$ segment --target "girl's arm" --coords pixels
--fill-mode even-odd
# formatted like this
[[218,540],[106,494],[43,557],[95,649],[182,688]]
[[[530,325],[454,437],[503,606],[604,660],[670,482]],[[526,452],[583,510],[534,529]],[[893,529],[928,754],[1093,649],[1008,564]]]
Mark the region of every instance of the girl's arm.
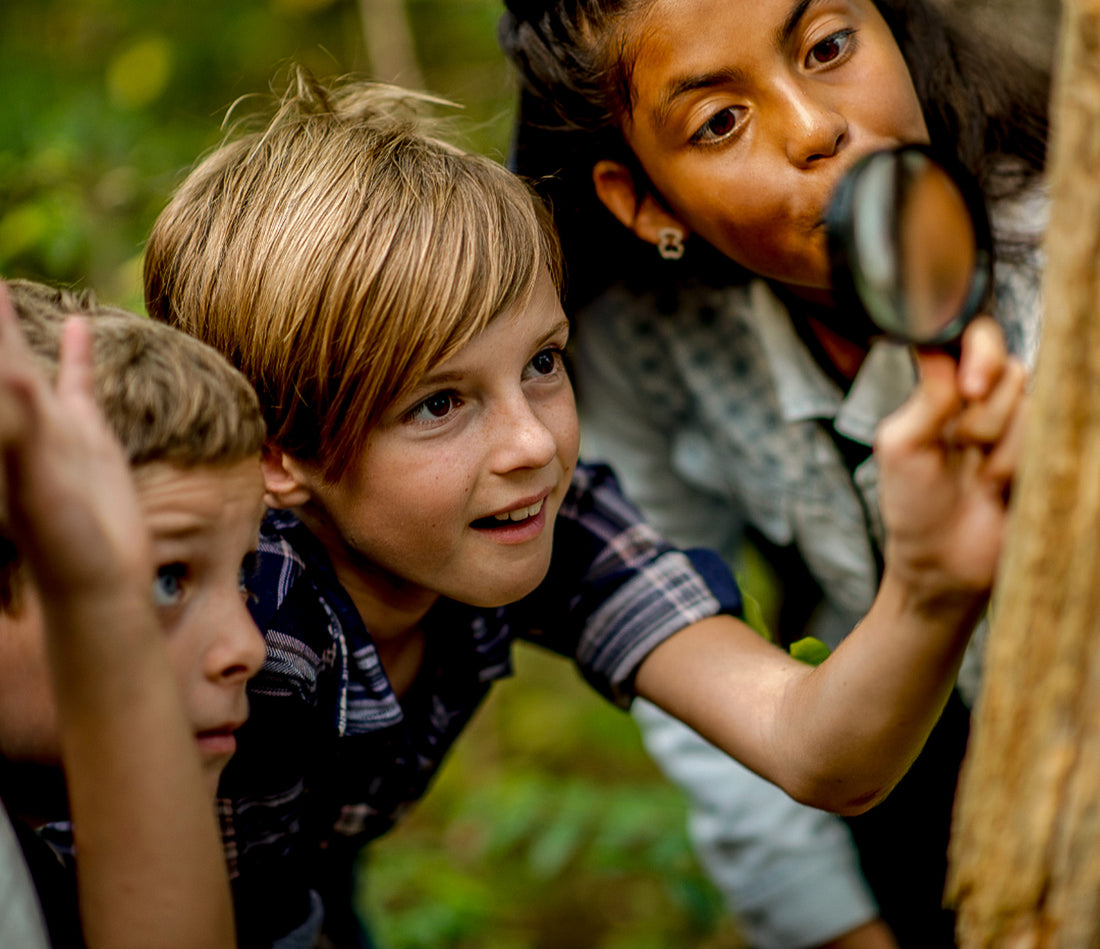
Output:
[[92,395],[90,341],[86,325],[74,319],[65,327],[59,379],[53,390],[35,370],[33,358],[23,340],[4,286],[0,284],[0,501],[40,595],[76,841],[81,919],[88,947],[227,947],[235,944],[231,897],[212,804],[202,776],[197,750],[164,649],[152,598],[153,566],[150,545],[124,455],[99,414]]
[[[838,817],[801,805],[721,751],[699,738],[691,729],[644,702],[635,702],[631,709],[650,755],[685,794],[691,813],[688,832],[698,857],[734,912],[750,944],[786,944],[829,949],[898,949],[881,919],[848,830]],[[611,289],[578,314],[574,360],[585,458],[609,461],[629,497],[661,535],[681,547],[715,548],[730,563],[738,556],[744,520],[733,492],[738,476],[716,471],[714,485],[725,485],[724,494],[709,494],[687,483],[672,463],[673,451],[684,451],[685,436],[666,406],[651,396],[652,374],[633,357],[638,347],[621,338],[623,324],[647,319],[654,301]],[[691,462],[698,470],[715,453],[701,432]]]
[[921,381],[911,400],[881,426],[876,443],[882,474],[881,505],[887,530],[886,572],[869,614],[822,665],[810,669],[765,642],[738,620],[717,616],[695,624],[658,646],[642,665],[636,678],[637,691],[679,718],[799,800],[842,813],[860,813],[887,794],[918,753],[946,701],[971,630],[985,607],[996,568],[1005,523],[1007,490],[1019,447],[1025,373],[1019,363],[1008,358],[998,328],[986,318],[968,328],[958,366],[945,354],[920,355]]

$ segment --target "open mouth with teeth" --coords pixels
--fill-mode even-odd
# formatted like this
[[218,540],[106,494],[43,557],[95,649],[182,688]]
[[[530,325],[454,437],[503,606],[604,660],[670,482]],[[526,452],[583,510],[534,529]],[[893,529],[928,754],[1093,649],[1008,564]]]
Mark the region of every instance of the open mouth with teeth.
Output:
[[473,522],[472,526],[479,529],[494,529],[511,526],[517,523],[526,521],[538,515],[543,509],[545,498],[531,505],[510,511],[479,519]]

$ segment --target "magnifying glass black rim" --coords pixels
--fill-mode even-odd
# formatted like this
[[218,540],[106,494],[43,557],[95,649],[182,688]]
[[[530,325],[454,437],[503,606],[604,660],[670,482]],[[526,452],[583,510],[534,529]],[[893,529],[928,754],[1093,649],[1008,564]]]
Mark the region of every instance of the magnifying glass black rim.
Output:
[[[877,150],[862,157],[844,175],[827,209],[825,224],[833,294],[838,308],[852,307],[893,340],[923,346],[944,344],[955,340],[985,303],[992,285],[992,236],[984,198],[974,178],[951,156],[943,156],[927,145],[911,144],[898,148]],[[975,262],[968,292],[957,317],[929,338],[918,338],[883,325],[866,308],[856,286],[853,250],[855,246],[855,224],[852,212],[856,187],[864,169],[882,155],[898,155],[902,153],[918,153],[926,156],[944,169],[956,185],[973,222],[975,245]]]

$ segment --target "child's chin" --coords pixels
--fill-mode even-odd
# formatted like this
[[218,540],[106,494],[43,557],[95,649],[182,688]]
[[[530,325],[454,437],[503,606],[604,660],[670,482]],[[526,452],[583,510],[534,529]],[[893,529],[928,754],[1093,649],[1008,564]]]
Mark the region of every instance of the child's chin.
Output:
[[213,800],[217,798],[217,791],[221,776],[228,761],[228,759],[214,763],[210,761],[206,763],[203,770],[204,774],[204,780],[209,797]]
[[496,585],[491,589],[467,591],[457,599],[468,605],[480,608],[497,608],[517,602],[535,591],[545,577],[547,571],[543,571],[535,577],[519,580],[512,584],[502,584]]

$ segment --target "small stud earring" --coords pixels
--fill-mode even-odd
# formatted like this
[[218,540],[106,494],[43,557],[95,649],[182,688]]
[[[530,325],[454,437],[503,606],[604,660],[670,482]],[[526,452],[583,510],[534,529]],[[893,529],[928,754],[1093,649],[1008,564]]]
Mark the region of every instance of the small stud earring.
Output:
[[665,227],[658,230],[657,250],[662,259],[669,260],[677,260],[683,257],[685,248],[683,231],[676,227]]

